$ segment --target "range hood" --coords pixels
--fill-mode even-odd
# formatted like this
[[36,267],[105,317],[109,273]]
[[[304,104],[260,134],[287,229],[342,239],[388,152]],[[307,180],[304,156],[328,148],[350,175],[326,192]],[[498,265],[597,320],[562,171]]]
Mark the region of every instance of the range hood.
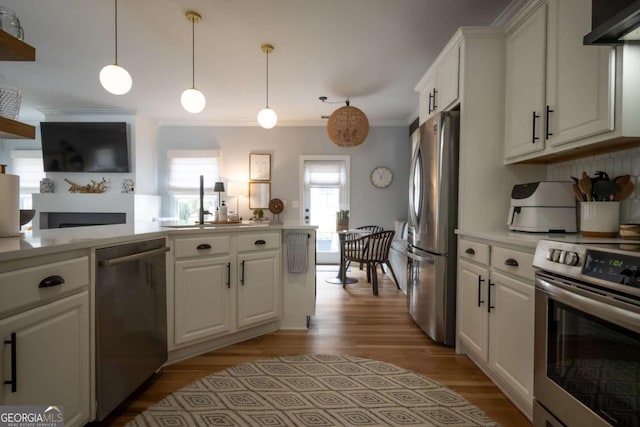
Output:
[[626,40],[640,40],[640,0],[592,0],[592,31],[584,37],[583,42],[586,45],[620,45]]

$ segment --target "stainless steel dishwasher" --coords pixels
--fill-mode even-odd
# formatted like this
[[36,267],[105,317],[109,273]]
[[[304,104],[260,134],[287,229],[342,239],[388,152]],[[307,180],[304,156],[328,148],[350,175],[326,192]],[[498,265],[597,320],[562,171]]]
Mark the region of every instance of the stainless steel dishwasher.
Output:
[[96,284],[95,288],[96,324],[96,394],[97,402],[96,419],[102,420],[165,363],[167,358],[166,283],[166,253],[169,249],[166,245],[165,239],[161,238],[104,248],[96,249]]

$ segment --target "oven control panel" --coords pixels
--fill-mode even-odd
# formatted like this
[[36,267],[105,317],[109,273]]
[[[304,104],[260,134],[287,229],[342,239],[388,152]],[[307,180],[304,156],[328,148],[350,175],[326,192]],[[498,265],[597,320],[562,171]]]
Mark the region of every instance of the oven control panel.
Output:
[[547,250],[546,260],[555,263],[564,264],[570,266],[579,266],[582,260],[582,259],[578,252],[566,250],[551,248]]

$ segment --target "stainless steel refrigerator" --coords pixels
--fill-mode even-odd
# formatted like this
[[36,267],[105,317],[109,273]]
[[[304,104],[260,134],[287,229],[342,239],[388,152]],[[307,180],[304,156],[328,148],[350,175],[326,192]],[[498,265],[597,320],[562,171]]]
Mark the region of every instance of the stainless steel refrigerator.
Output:
[[412,150],[409,191],[408,268],[408,294],[409,312],[417,324],[435,341],[451,346],[455,345],[456,265],[457,240],[454,231],[457,225],[458,169],[459,112],[443,112],[435,115],[421,126],[418,133],[412,139]]

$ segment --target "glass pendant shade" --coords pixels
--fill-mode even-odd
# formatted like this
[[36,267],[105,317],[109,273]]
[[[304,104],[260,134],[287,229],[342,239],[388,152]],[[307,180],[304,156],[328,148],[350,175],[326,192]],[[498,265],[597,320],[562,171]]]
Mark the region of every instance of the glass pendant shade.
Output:
[[181,101],[183,108],[187,111],[191,113],[200,113],[205,108],[206,104],[206,100],[204,95],[198,90],[194,88],[191,88],[184,91],[181,96]]
[[108,65],[102,68],[99,74],[99,79],[104,89],[115,95],[122,95],[128,93],[132,86],[132,78],[126,69],[116,64]]
[[263,108],[258,114],[257,119],[260,126],[266,129],[270,129],[274,127],[277,123],[278,118],[276,112],[269,108]]

